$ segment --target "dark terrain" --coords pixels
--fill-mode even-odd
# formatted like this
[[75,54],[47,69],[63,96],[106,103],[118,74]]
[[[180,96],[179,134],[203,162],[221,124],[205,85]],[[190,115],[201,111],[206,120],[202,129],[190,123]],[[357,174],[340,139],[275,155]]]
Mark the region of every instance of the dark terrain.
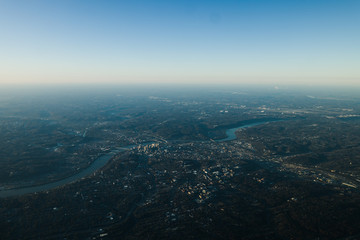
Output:
[[[12,94],[0,101],[0,191],[47,183],[68,177],[86,168],[97,158],[116,148],[131,145],[135,147],[117,154],[103,167],[87,177],[52,190],[0,199],[0,231],[2,239],[360,239],[360,97],[354,93],[261,89],[205,89],[143,89],[108,89],[79,91],[65,89],[56,93],[40,91],[36,94],[25,96]],[[264,120],[264,124],[238,130],[236,139],[223,142],[215,141],[224,138],[226,129]]]

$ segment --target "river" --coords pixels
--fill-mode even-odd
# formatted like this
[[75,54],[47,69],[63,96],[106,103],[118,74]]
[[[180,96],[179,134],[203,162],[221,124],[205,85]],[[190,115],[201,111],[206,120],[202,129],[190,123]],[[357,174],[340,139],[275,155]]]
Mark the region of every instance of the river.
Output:
[[23,195],[26,194],[49,190],[58,187],[74,182],[89,175],[93,173],[97,170],[103,167],[114,155],[123,151],[128,150],[138,145],[128,145],[130,146],[121,147],[108,153],[97,158],[89,167],[84,169],[78,173],[69,177],[53,182],[41,185],[27,187],[4,190],[0,191],[0,198]]
[[216,142],[222,142],[234,140],[236,139],[236,135],[235,133],[238,129],[242,129],[251,127],[255,126],[260,125],[271,122],[282,121],[280,120],[269,120],[267,121],[261,121],[247,124],[239,126],[240,127],[231,128],[226,130],[226,133],[227,137],[222,139],[216,140]]
[[[41,185],[19,188],[12,189],[6,190],[0,190],[0,198],[10,197],[14,196],[18,196],[26,194],[38,192],[45,191],[68,184],[76,181],[90,175],[95,172],[99,169],[106,165],[107,162],[116,154],[130,149],[139,145],[131,145],[127,146],[121,147],[97,158],[89,167],[84,169],[80,172],[76,174],[58,181],[53,182]],[[227,137],[222,139],[216,140],[216,142],[221,142],[230,141],[236,139],[236,135],[235,132],[239,129],[247,128],[271,122],[280,121],[282,120],[271,120],[265,121],[261,121],[248,124],[242,125],[238,127],[227,129],[226,132]],[[155,142],[150,142],[141,144],[142,145],[149,145]]]

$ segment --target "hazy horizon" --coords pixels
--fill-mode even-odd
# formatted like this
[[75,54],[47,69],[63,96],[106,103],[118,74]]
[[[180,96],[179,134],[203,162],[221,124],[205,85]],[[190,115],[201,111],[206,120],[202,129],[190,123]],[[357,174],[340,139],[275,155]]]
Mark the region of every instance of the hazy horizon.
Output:
[[229,85],[236,84],[310,86],[360,86],[360,32],[357,28],[360,24],[360,2],[351,0],[340,1],[326,0],[310,1],[230,1],[139,1],[39,1],[4,1],[0,3],[0,26],[2,30],[2,37],[0,41],[0,85],[73,84],[192,84]]

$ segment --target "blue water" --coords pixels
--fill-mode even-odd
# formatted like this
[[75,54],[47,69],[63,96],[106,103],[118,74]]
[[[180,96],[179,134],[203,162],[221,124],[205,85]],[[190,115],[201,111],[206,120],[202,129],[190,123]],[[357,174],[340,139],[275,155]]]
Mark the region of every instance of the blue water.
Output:
[[130,149],[137,145],[131,145],[124,147],[122,147],[117,150],[112,151],[98,158],[87,168],[76,174],[61,180],[41,185],[28,187],[5,190],[0,191],[0,197],[3,198],[7,197],[16,196],[48,190],[74,182],[87,176],[93,173],[97,170],[104,166],[114,155],[120,152]]
[[229,129],[226,130],[226,133],[227,137],[223,139],[216,140],[216,142],[222,142],[234,140],[237,138],[235,132],[239,129],[247,128],[255,126],[260,125],[271,122],[278,121],[280,120],[273,120],[271,121],[262,121],[248,124],[233,128]]

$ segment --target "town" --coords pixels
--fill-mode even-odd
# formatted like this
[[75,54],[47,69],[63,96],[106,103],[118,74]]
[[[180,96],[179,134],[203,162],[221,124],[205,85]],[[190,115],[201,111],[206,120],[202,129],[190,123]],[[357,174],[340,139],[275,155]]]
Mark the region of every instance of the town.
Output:
[[[2,182],[0,194],[7,191],[20,192],[9,197],[0,198],[0,225],[2,236],[6,239],[18,239],[25,235],[29,239],[181,239],[185,238],[208,239],[335,239],[350,236],[355,239],[359,236],[360,188],[360,147],[359,106],[356,101],[340,100],[324,100],[299,94],[295,98],[284,93],[248,94],[214,92],[222,101],[206,95],[196,94],[191,97],[166,93],[143,96],[123,97],[115,95],[86,98],[74,105],[63,102],[62,108],[51,108],[52,101],[37,106],[26,119],[17,117],[16,109],[8,108],[3,104],[2,110],[9,115],[1,117],[1,128],[3,141]],[[21,195],[21,189],[33,186],[40,187],[49,182],[60,182],[56,187]],[[18,143],[18,149],[29,149],[25,151],[11,152],[14,143]],[[71,177],[91,169],[89,174],[76,179]],[[236,129],[233,136],[228,136],[227,129]],[[97,164],[104,156],[108,156],[102,164]]]

